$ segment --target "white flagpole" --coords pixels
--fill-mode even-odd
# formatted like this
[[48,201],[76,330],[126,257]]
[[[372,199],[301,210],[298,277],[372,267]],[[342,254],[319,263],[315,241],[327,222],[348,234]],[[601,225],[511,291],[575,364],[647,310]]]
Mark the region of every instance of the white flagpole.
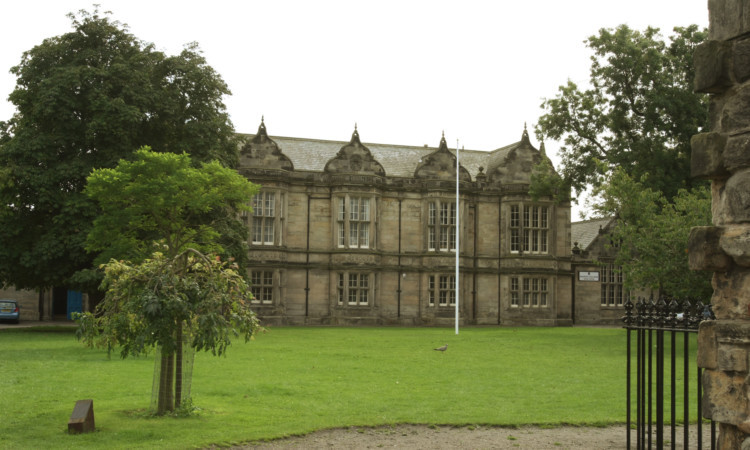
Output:
[[459,186],[459,151],[458,140],[457,138],[456,155],[456,206],[455,213],[456,217],[455,220],[456,226],[455,235],[456,247],[455,276],[455,332],[457,336],[459,333],[459,294],[460,290],[459,273],[459,263],[460,243],[459,239],[460,221]]

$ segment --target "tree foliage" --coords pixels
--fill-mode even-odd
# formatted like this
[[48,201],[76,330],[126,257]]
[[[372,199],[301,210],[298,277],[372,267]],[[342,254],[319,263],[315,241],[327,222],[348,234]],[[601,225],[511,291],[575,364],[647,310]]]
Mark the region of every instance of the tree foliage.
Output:
[[168,56],[130,34],[126,26],[99,14],[82,11],[77,15],[70,15],[73,31],[49,38],[23,54],[21,62],[10,70],[17,78],[17,86],[8,98],[16,107],[16,113],[0,125],[0,281],[23,289],[64,285],[91,288],[84,277],[71,278],[74,273],[92,267],[92,256],[84,250],[84,241],[98,212],[95,206],[82,193],[87,177],[94,168],[113,167],[120,158],[129,158],[136,149],[148,144],[159,151],[180,153],[188,151],[195,162],[217,160],[228,167],[237,163],[237,153],[233,128],[222,100],[230,92],[223,80],[206,62],[196,44],[190,44],[177,56]]
[[680,298],[694,297],[703,300],[711,297],[711,273],[690,271],[688,261],[688,240],[691,227],[711,225],[711,191],[703,185],[689,190],[681,189],[670,201],[661,193],[647,186],[648,177],[644,175],[641,180],[634,180],[624,169],[616,168],[596,191],[600,199],[594,210],[600,215],[617,217],[610,239],[619,246],[615,263],[622,267],[626,287],[630,289],[636,288],[657,289],[660,293]]
[[556,172],[549,158],[545,157],[539,163],[533,167],[530,179],[529,194],[534,201],[547,196],[557,203],[570,200],[570,194],[571,188],[568,182]]
[[160,346],[164,352],[174,353],[179,345],[176,331],[179,324],[185,324],[191,337],[191,346],[199,351],[209,351],[216,355],[223,355],[233,336],[242,336],[247,342],[258,329],[258,319],[249,308],[251,293],[235,262],[222,262],[219,257],[210,258],[193,249],[188,249],[170,258],[160,250],[138,264],[113,260],[103,266],[105,274],[103,285],[106,289],[105,300],[97,306],[96,313],[83,313],[79,318],[78,336],[88,345],[106,348],[109,352],[118,349],[122,358],[148,353],[154,346]]
[[[545,111],[535,129],[540,140],[549,138],[563,142],[559,152],[562,160],[561,175],[578,193],[590,185],[597,186],[599,176],[615,168],[621,168],[638,181],[648,174],[648,184],[655,191],[661,192],[670,200],[680,189],[693,187],[690,177],[690,137],[706,127],[708,120],[708,104],[706,96],[693,93],[694,71],[691,58],[695,47],[706,39],[707,33],[695,25],[675,28],[669,42],[665,42],[657,29],[648,27],[643,33],[623,25],[613,29],[602,29],[585,42],[592,51],[589,86],[585,90],[570,80],[560,88],[556,97],[544,100],[541,106]],[[596,161],[605,162],[603,167]]]
[[126,259],[137,262],[150,255],[153,241],[163,241],[169,249],[171,258],[191,247],[206,253],[223,253],[224,249],[219,242],[224,217],[237,217],[241,211],[249,209],[248,201],[258,191],[258,186],[251,183],[233,169],[224,167],[217,162],[202,163],[199,167],[194,167],[188,154],[157,153],[145,146],[134,153],[133,160],[121,160],[115,168],[96,169],[88,178],[85,194],[95,201],[100,210],[87,239],[86,249],[97,254],[96,264],[102,264],[112,259]]

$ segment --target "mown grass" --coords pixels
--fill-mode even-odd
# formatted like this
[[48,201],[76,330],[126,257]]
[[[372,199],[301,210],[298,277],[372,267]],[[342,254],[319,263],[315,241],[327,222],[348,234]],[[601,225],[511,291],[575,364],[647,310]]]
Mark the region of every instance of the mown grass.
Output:
[[[120,359],[114,354],[110,360],[104,351],[86,349],[74,339],[73,331],[27,331],[20,329],[0,331],[0,398],[3,403],[0,424],[0,448],[181,448],[231,444],[307,433],[318,429],[409,423],[452,425],[603,425],[625,421],[625,330],[619,329],[571,328],[464,328],[458,336],[449,328],[338,328],[278,327],[247,344],[233,343],[225,358],[203,353],[196,355],[191,394],[197,413],[186,418],[148,416],[154,358]],[[76,400],[93,398],[97,432],[83,435],[67,435],[67,422]],[[431,349],[446,343],[450,346],[444,354]]]

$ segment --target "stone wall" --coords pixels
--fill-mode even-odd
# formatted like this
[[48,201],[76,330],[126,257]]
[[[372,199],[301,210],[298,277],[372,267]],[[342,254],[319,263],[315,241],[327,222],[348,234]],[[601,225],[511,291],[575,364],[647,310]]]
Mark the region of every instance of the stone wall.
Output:
[[28,290],[0,289],[0,299],[11,299],[19,301],[20,313],[20,321],[40,320],[39,313],[39,294],[35,291]]
[[750,378],[748,374],[750,353],[750,0],[709,0],[709,39],[695,51],[696,91],[710,94],[710,131],[694,136],[692,142],[692,176],[711,179],[713,226],[696,228],[691,231],[690,248],[690,264],[693,269],[714,271],[712,304],[717,320],[700,324],[698,365],[703,368],[703,416],[719,422],[719,449],[750,449]]

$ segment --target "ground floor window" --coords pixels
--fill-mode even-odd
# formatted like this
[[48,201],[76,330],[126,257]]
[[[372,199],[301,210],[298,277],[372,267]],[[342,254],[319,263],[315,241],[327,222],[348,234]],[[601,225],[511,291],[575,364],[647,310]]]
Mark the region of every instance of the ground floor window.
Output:
[[369,305],[371,296],[371,274],[367,273],[338,273],[338,305],[365,306]]
[[428,296],[429,306],[455,307],[456,290],[455,275],[429,275],[428,280]]
[[513,277],[510,280],[511,307],[519,307],[519,297],[520,296],[519,289],[519,277]]
[[511,277],[510,282],[510,307],[544,308],[549,306],[550,300],[548,288],[548,279],[540,277]]
[[622,307],[624,303],[623,278],[621,266],[610,264],[606,264],[602,267],[601,286],[601,306],[605,307]]
[[259,271],[251,270],[251,282],[250,289],[253,296],[251,303],[256,304],[272,304],[274,299],[273,296],[273,271]]

